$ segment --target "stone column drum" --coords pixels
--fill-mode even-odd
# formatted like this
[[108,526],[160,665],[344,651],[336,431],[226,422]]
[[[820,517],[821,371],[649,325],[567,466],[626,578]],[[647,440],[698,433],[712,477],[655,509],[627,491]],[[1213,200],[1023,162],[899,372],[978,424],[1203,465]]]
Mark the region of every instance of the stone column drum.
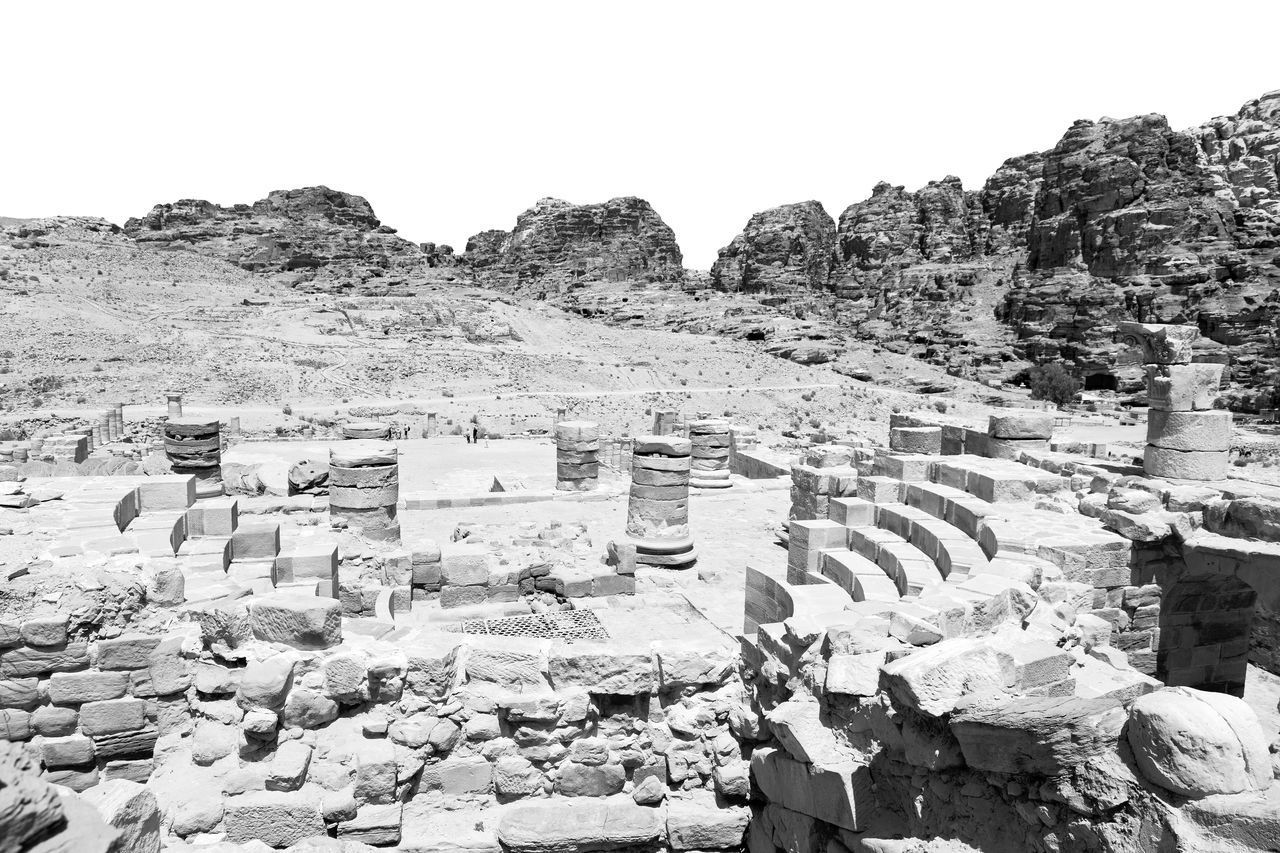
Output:
[[123,437],[125,433],[123,412],[125,403],[119,402],[114,405],[113,413],[113,417],[115,424],[117,437]]
[[384,422],[371,421],[347,423],[342,426],[343,438],[351,440],[388,440],[390,436],[390,425]]
[[165,452],[175,473],[198,477],[197,494],[203,497],[222,493],[220,462],[221,454],[220,426],[218,419],[198,418],[177,418],[168,420],[163,427]]
[[599,468],[599,425],[593,422],[579,421],[564,421],[555,424],[557,489],[567,491],[590,491],[597,488]]
[[109,412],[105,412],[99,415],[98,420],[94,428],[95,432],[95,441],[98,446],[102,446],[110,442],[111,422],[111,416]]
[[729,463],[731,440],[730,424],[726,421],[717,419],[693,420],[688,425],[689,435],[692,445],[692,465],[690,485],[696,488],[727,488],[731,486]]
[[688,439],[671,436],[640,436],[635,439],[631,465],[632,476],[626,528],[627,540],[636,547],[636,561],[643,564],[679,568],[689,567],[696,559],[688,518],[688,492],[690,480],[692,444]]
[[1148,475],[1172,479],[1223,480],[1227,475],[1232,426],[1231,412],[1212,408],[1218,397],[1223,364],[1192,363],[1193,345],[1199,334],[1197,326],[1125,323],[1119,329],[1123,338],[1141,347],[1147,376],[1148,405],[1147,444],[1144,454],[1144,470]]
[[182,398],[181,394],[171,393],[166,395],[167,399],[167,414],[169,418],[179,418],[183,417]]
[[351,440],[330,448],[329,501],[331,521],[344,520],[348,528],[359,532],[369,539],[385,541],[400,541],[400,532],[397,511],[399,496],[398,473],[398,451],[393,443],[374,440]]

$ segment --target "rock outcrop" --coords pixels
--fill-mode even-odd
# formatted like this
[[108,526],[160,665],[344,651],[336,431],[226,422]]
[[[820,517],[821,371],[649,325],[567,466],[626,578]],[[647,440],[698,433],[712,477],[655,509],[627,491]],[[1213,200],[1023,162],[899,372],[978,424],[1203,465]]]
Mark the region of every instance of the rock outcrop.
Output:
[[319,286],[340,287],[354,286],[376,279],[389,279],[411,275],[433,265],[439,252],[428,255],[420,245],[396,236],[396,230],[379,222],[366,198],[319,186],[273,192],[258,202],[223,207],[204,200],[190,199],[155,206],[146,216],[127,220],[123,230],[141,244],[164,249],[183,249],[222,259],[253,272],[284,275],[289,283],[315,282]]
[[769,209],[751,216],[743,232],[721,251],[711,271],[711,283],[716,289],[779,296],[824,288],[830,274],[832,249],[835,243],[835,222],[818,201],[812,200]]
[[825,287],[817,262],[801,270],[770,253],[780,208],[759,214],[721,253],[715,286],[746,290],[743,259],[758,251],[789,286],[809,285],[790,306],[807,316],[831,317],[855,335],[946,367],[954,375],[1006,380],[1028,364],[1062,360],[1084,378],[1086,388],[1141,392],[1143,376],[1133,353],[1117,336],[1118,322],[1197,323],[1208,345],[1199,358],[1228,364],[1225,402],[1236,408],[1273,407],[1280,366],[1274,339],[1280,308],[1280,91],[1245,104],[1237,113],[1189,130],[1173,130],[1161,115],[1076,122],[1052,150],[1010,158],[977,190],[965,190],[958,178],[948,177],[913,192],[881,182],[868,199],[849,206],[840,216]]
[[489,230],[469,238],[464,259],[485,284],[523,292],[542,293],[553,292],[579,281],[616,281],[671,282],[683,279],[682,256],[673,231],[644,199],[623,196],[600,204],[576,205],[559,199],[545,198],[520,215],[511,233]]

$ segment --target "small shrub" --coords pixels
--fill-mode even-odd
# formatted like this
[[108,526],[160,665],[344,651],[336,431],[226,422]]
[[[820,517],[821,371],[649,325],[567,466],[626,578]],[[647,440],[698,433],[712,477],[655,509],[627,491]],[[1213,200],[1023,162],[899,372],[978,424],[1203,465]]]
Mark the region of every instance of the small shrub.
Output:
[[1081,382],[1058,363],[1029,368],[1023,376],[1023,381],[1031,389],[1031,399],[1048,401],[1062,407],[1071,402],[1081,387]]

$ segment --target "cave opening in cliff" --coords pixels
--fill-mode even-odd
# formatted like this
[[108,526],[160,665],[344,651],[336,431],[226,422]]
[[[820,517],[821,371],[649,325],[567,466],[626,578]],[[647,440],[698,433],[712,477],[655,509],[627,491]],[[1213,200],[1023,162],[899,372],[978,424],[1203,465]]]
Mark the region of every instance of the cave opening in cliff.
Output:
[[1084,376],[1084,390],[1089,391],[1103,390],[1118,391],[1118,380],[1113,374],[1107,373],[1094,373]]

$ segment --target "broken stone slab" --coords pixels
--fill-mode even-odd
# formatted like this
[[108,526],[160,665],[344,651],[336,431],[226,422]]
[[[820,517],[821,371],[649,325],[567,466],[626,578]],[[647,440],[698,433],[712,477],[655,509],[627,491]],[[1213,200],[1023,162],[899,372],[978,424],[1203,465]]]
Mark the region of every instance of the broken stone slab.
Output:
[[667,839],[671,850],[692,851],[738,849],[742,847],[744,833],[751,817],[751,810],[747,806],[720,804],[712,791],[694,790],[669,798],[667,805]]
[[591,853],[653,844],[666,833],[665,816],[662,810],[638,805],[627,794],[598,800],[581,800],[574,802],[572,808],[566,808],[563,802],[520,802],[504,808],[497,822],[496,836],[509,853]]
[[1025,773],[1046,776],[1055,776],[1115,751],[1126,717],[1122,701],[1112,697],[1088,698],[1066,697],[1021,697],[1017,699],[971,703],[953,715],[950,726],[968,765],[976,770],[1012,774]]
[[249,623],[255,637],[260,640],[281,643],[300,649],[325,649],[342,643],[342,605],[337,599],[282,593],[273,594],[253,599],[249,608]]
[[284,848],[311,836],[326,834],[318,800],[304,792],[255,791],[226,798],[223,827],[228,841],[243,844],[258,839],[270,847]]
[[1054,424],[1054,414],[1048,411],[1028,410],[1011,410],[1009,411],[992,414],[989,419],[987,432],[990,437],[998,439],[1038,439],[1043,440],[1051,438]]
[[158,803],[153,793],[141,784],[123,779],[107,780],[85,792],[81,795],[96,808],[106,823],[120,833],[120,850],[133,853],[159,853],[161,846],[161,815]]
[[821,719],[821,704],[811,699],[793,698],[780,704],[765,715],[771,729],[788,754],[797,761],[808,763],[836,762],[849,756],[832,731]]
[[751,759],[751,775],[767,801],[791,810],[854,832],[862,831],[877,809],[870,769],[866,764],[854,761],[808,765],[794,760],[778,749],[763,747],[755,749]]
[[943,641],[889,663],[883,669],[885,681],[895,698],[918,712],[932,716],[941,716],[953,711],[962,697],[976,693],[1000,693],[1013,686],[1016,681],[1016,668],[1011,655],[985,639],[957,638]]
[[1226,694],[1201,691],[1183,687],[1172,687],[1153,692],[1135,699],[1130,709],[1127,737],[1139,769],[1146,779],[1185,797],[1199,798],[1215,794],[1235,794],[1247,791],[1265,790],[1272,783],[1272,771],[1267,739],[1252,708],[1241,699]]

